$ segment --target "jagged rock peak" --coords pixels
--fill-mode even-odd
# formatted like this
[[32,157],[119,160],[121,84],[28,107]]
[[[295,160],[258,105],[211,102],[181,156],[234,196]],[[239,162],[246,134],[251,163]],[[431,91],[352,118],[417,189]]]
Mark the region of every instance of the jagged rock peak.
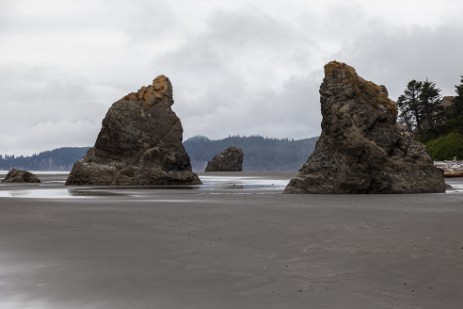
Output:
[[347,99],[360,96],[368,97],[370,99],[365,103],[378,104],[388,109],[393,113],[397,114],[397,104],[388,98],[388,93],[387,88],[383,85],[378,85],[359,76],[354,68],[344,63],[332,61],[324,66],[325,77],[324,81],[327,94],[335,93],[339,99]]
[[162,75],[154,79],[152,85],[142,88],[136,92],[128,94],[111,106],[102,123],[102,127],[93,148],[89,150],[86,156],[75,164],[65,184],[69,185],[155,185],[178,184],[201,184],[198,176],[192,171],[189,157],[182,143],[183,136],[183,130],[180,120],[171,109],[173,103],[171,82],[166,76]]
[[168,77],[164,75],[158,75],[153,81],[151,85],[147,86],[143,86],[136,92],[131,93],[125,96],[123,99],[128,100],[140,101],[144,101],[149,103],[153,103],[156,101],[160,101],[164,100],[170,105],[174,104],[173,98],[173,94],[172,85]]
[[292,179],[286,188],[284,193],[390,193],[445,192],[445,184],[442,171],[433,166],[432,160],[421,143],[414,140],[412,136],[397,124],[397,104],[389,99],[386,88],[365,80],[356,73],[355,69],[343,63],[332,61],[325,66],[325,76],[320,87],[320,97],[322,117],[322,132],[313,153],[302,167],[298,176]]

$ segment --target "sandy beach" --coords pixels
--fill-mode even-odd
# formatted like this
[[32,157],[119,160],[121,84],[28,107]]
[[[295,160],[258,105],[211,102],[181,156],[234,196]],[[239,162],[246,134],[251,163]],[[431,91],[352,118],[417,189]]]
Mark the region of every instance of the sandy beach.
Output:
[[[293,174],[211,174],[199,175],[205,185],[188,188],[156,188],[64,187],[65,174],[50,174],[38,175],[44,182],[39,185],[0,185],[0,309],[30,308],[159,308],[163,309],[250,308],[461,308],[463,301],[463,191],[455,190],[440,194],[389,195],[285,195],[280,193]],[[453,178],[447,182],[463,190],[463,178]]]

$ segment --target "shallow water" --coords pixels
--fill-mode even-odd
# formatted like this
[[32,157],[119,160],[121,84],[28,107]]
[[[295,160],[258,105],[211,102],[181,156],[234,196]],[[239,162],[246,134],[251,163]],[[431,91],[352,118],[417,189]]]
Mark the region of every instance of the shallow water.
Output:
[[[281,193],[292,177],[294,176],[286,173],[280,174],[266,174],[258,175],[254,174],[250,175],[243,174],[209,175],[201,175],[200,178],[203,183],[202,185],[182,186],[81,186],[65,187],[64,184],[67,173],[58,173],[43,174],[42,184],[0,184],[0,197],[29,198],[46,198],[51,199],[74,198],[96,198],[104,196],[115,196],[144,197],[155,194],[161,190],[166,191],[176,190],[176,194],[179,190],[185,191],[183,193],[197,194],[206,193],[212,194],[216,193],[227,194]],[[57,179],[57,175],[62,177]]]
[[446,191],[446,193],[453,194],[458,194],[463,193],[463,178],[457,177],[453,178],[446,178],[446,184],[452,187],[450,189],[449,187]]
[[56,189],[41,189],[37,187],[29,189],[9,190],[4,190],[0,191],[0,197],[28,198],[80,198],[85,196],[76,195],[64,188]]
[[[203,183],[202,185],[154,186],[64,186],[68,173],[59,171],[57,172],[40,172],[42,183],[38,184],[6,184],[0,183],[0,197],[21,198],[58,199],[83,198],[93,198],[115,196],[137,198],[154,196],[162,192],[173,197],[172,200],[179,201],[176,197],[181,194],[281,194],[289,182],[295,175],[292,173],[215,173],[199,174],[200,178]],[[446,183],[451,186],[446,193],[451,194],[459,194],[463,193],[463,178],[447,178]]]
[[231,190],[235,189],[250,190],[262,190],[283,191],[286,186],[289,182],[291,178],[278,179],[254,176],[201,176],[201,180],[204,184],[198,188],[201,190],[206,190],[227,189]]

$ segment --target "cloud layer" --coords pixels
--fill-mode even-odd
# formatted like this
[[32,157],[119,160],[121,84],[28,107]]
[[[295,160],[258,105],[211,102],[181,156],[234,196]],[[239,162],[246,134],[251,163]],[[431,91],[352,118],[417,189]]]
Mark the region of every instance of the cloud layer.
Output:
[[84,146],[93,144],[100,128],[101,121],[110,105],[124,95],[150,83],[155,76],[164,73],[173,81],[175,103],[173,107],[182,120],[185,138],[197,135],[218,138],[233,134],[299,138],[314,136],[320,134],[319,87],[323,77],[323,65],[331,60],[343,61],[355,67],[364,78],[386,85],[392,99],[396,99],[409,80],[428,78],[438,84],[444,95],[452,95],[462,73],[460,56],[463,50],[461,16],[463,5],[456,1],[381,1],[373,3],[366,1],[292,1],[291,5],[284,1],[181,1],[94,1],[20,0],[0,2],[0,107],[3,127],[0,133],[0,153],[28,154],[60,146]]

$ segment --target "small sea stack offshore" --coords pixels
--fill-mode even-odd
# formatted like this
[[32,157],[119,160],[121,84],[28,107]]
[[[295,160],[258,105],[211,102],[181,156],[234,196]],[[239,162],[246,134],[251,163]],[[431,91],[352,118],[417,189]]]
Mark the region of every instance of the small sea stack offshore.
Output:
[[442,171],[435,167],[423,144],[414,140],[410,133],[403,130],[397,123],[397,104],[389,99],[386,87],[377,85],[360,77],[352,67],[344,63],[333,61],[324,66],[325,76],[320,88],[320,97],[322,117],[322,132],[313,153],[299,171],[299,175],[291,180],[283,193],[336,193],[340,194],[365,193],[421,193],[444,192],[446,187]]
[[6,176],[1,182],[6,183],[40,183],[41,181],[36,175],[28,171],[19,169],[11,169]]
[[166,76],[160,75],[154,79],[152,84],[126,96],[113,104],[108,111],[103,121],[101,130],[94,145],[83,158],[75,163],[65,185],[151,185],[202,184],[198,177],[192,170],[189,157],[182,143],[183,135],[183,130],[180,120],[171,108],[174,102],[171,82]]
[[242,172],[242,167],[244,154],[242,149],[232,146],[230,146],[220,153],[214,156],[212,160],[208,162],[204,172],[223,172],[227,171],[232,172]]

